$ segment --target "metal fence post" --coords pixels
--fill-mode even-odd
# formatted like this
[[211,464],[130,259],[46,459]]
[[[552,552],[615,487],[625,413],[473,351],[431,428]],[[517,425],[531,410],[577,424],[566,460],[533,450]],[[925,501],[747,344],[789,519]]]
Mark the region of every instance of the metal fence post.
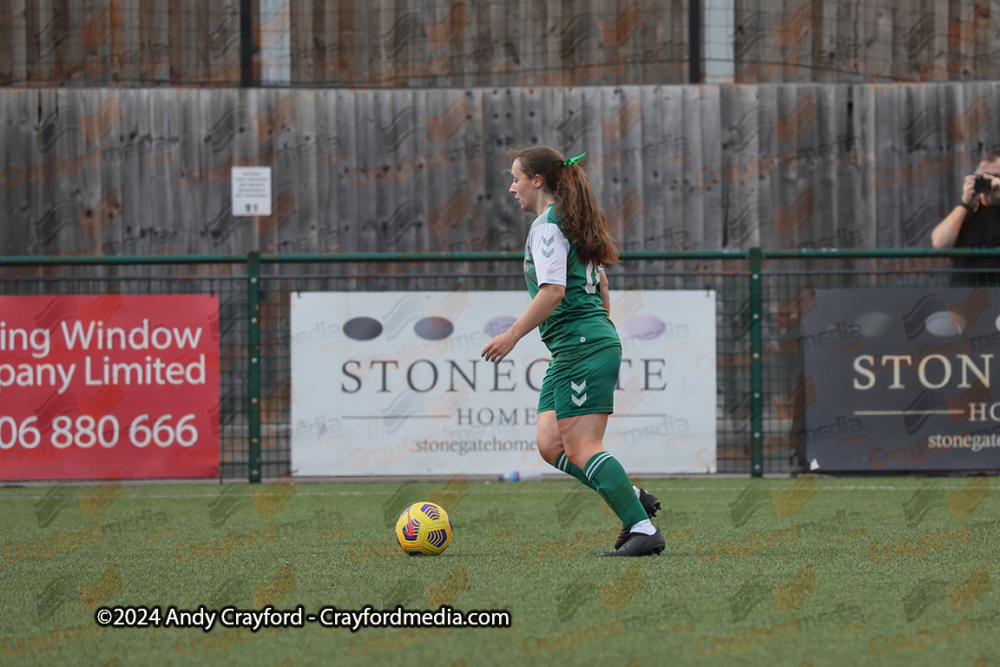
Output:
[[749,278],[750,331],[751,337],[750,360],[751,382],[751,477],[759,477],[763,475],[763,419],[762,344],[762,254],[760,248],[751,248],[748,255]]
[[249,423],[248,428],[249,448],[248,446],[249,482],[258,484],[261,478],[260,467],[260,365],[260,280],[260,253],[253,251],[247,255],[247,273],[248,279],[247,292],[248,314],[248,395],[249,399],[248,412]]
[[697,84],[701,82],[702,64],[701,60],[702,38],[701,30],[704,23],[704,18],[701,0],[689,0],[688,27],[689,83]]

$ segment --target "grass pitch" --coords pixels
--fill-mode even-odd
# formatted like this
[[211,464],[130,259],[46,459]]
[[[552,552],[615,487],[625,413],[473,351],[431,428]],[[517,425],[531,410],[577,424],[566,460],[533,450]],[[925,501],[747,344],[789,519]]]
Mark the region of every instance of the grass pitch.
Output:
[[[990,478],[868,479],[807,477],[794,480],[683,479],[644,482],[665,504],[656,522],[668,540],[663,556],[637,559],[600,558],[618,532],[618,523],[596,495],[572,480],[512,484],[471,482],[382,484],[118,485],[0,488],[2,534],[0,648],[8,665],[436,665],[574,664],[587,665],[988,665],[1000,660],[1000,593],[995,585],[1000,514]],[[313,613],[324,607],[429,610],[443,604],[462,610],[505,610],[511,613],[511,628],[368,628],[357,632],[311,623],[300,629],[237,630],[217,624],[208,632],[193,628],[101,628],[94,623],[96,607],[120,605],[253,610],[267,606]],[[448,508],[456,534],[445,554],[435,558],[404,557],[395,544],[394,521],[406,505],[427,498]]]

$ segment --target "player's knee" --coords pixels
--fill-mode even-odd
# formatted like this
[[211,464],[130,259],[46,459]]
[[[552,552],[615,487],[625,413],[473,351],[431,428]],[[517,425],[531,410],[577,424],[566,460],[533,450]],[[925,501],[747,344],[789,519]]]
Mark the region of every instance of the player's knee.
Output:
[[576,453],[571,454],[567,452],[567,457],[572,464],[579,469],[583,470],[586,464],[590,457],[584,457]]
[[538,438],[538,451],[543,460],[553,466],[556,460],[562,452],[562,446],[561,441],[543,438]]
[[586,465],[592,457],[603,450],[600,448],[587,448],[575,448],[573,451],[567,450],[566,455],[570,462],[575,466],[583,471]]

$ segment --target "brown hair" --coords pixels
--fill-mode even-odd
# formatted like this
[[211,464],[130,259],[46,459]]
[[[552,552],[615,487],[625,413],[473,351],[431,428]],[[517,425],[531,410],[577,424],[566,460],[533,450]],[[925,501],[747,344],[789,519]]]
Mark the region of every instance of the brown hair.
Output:
[[565,159],[554,149],[544,146],[536,146],[515,151],[512,156],[521,162],[521,169],[529,179],[540,174],[543,178],[543,186],[553,194],[556,204],[556,213],[561,218],[563,233],[574,246],[581,260],[586,263],[592,261],[608,267],[618,262],[618,246],[607,230],[606,222],[590,182],[580,164],[564,165]]
[[980,163],[985,162],[994,162],[1000,160],[1000,148],[996,147],[992,147],[983,151],[980,158]]

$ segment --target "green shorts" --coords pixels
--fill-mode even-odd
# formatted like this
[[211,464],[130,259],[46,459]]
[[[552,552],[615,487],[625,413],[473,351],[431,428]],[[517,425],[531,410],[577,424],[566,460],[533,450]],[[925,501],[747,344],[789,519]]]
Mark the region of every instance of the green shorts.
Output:
[[617,384],[622,355],[621,347],[617,345],[596,350],[557,355],[550,364],[543,381],[537,409],[539,413],[555,409],[557,419],[587,414],[602,413],[614,413],[614,394]]

